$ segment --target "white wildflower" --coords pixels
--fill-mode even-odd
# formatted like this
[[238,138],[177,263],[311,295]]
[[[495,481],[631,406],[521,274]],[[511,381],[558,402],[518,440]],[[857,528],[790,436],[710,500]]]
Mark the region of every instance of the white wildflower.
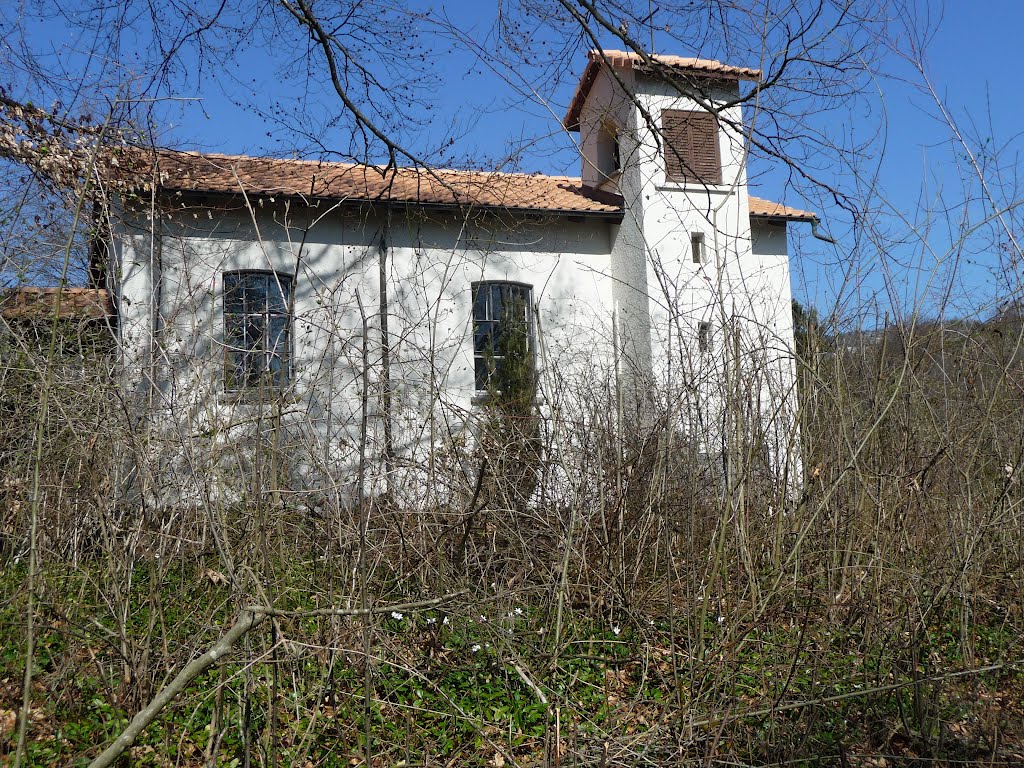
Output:
[[445,616],[442,620],[442,624],[446,626],[449,625],[450,621],[449,622],[449,617]]
[[471,648],[471,652],[475,653],[479,652],[481,650],[481,646],[478,644],[474,644]]
[[400,612],[396,611],[392,611],[390,615],[393,618],[400,621],[404,618],[404,614]]
[[621,629],[617,626],[612,628],[612,632],[615,636],[619,636],[621,632]]
[[523,609],[518,607],[514,609],[514,611],[515,615],[520,616],[523,614]]
[[425,620],[428,625],[432,625],[436,623],[436,618],[434,617],[429,617]]

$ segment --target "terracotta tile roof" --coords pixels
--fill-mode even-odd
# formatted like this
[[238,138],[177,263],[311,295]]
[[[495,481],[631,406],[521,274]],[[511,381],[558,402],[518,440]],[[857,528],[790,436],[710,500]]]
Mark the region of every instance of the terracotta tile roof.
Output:
[[[714,77],[725,77],[732,79],[759,80],[762,72],[757,69],[724,64],[716,60],[661,54],[650,54],[649,58],[656,63],[691,74]],[[613,66],[625,68],[629,67],[646,69],[648,65],[642,56],[633,51],[627,52],[612,50],[605,50],[602,57]],[[601,51],[591,50],[588,54],[588,61],[601,63],[602,59]]]
[[789,207],[785,205],[762,199],[748,194],[748,205],[750,217],[781,219],[799,221],[817,221],[818,217],[816,213]]
[[[122,158],[115,170],[129,186],[146,187],[154,177],[159,179],[158,187],[165,192],[223,193],[262,196],[304,197],[343,201],[404,203],[450,207],[461,205],[504,210],[573,214],[623,215],[624,203],[617,195],[583,186],[579,177],[552,176],[491,172],[398,168],[383,173],[379,168],[361,165],[158,150],[147,155],[140,150],[134,159]],[[749,196],[750,216],[809,221],[817,219],[816,214]]]
[[36,319],[52,319],[56,305],[58,293],[62,293],[59,314],[61,319],[100,320],[115,316],[110,297],[105,289],[70,287],[62,289],[53,287],[25,287],[0,292],[0,316],[7,320]]
[[[569,130],[579,130],[579,120],[583,105],[602,66],[606,63],[617,68],[653,71],[652,67],[637,53],[612,50],[592,50],[588,52],[588,62],[562,124]],[[663,67],[662,74],[737,80],[760,80],[761,70],[724,64],[715,60],[652,53],[649,57],[658,67]]]
[[464,207],[588,215],[621,215],[623,205],[620,196],[583,186],[579,178],[511,173],[407,168],[385,170],[374,166],[160,150],[144,159],[119,164],[119,175],[136,173],[136,183],[146,187],[145,180],[156,178],[161,190],[237,194],[241,192],[256,196],[278,195],[358,202],[371,201],[452,207]]

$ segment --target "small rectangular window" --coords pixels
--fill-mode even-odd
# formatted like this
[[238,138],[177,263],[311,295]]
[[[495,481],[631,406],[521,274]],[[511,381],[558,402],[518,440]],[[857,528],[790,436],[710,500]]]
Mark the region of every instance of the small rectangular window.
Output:
[[693,263],[700,264],[704,262],[704,245],[705,241],[704,234],[699,232],[691,233],[691,251]]
[[290,380],[290,343],[292,276],[266,271],[249,271],[226,272],[223,277],[223,297],[225,364],[225,385],[228,390],[237,391],[266,387],[282,390]]
[[711,350],[712,339],[711,341],[711,322],[699,322],[698,333],[698,345],[700,353],[709,353]]
[[535,346],[534,327],[532,312],[532,286],[513,282],[487,281],[472,283],[475,384],[477,391],[506,391],[512,388],[533,387]]

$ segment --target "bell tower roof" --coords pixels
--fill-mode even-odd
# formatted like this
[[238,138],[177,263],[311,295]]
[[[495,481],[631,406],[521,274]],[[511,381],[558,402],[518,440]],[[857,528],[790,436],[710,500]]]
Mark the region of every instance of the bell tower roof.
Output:
[[600,70],[606,66],[656,74],[667,77],[695,77],[722,80],[737,80],[758,81],[761,76],[760,70],[724,64],[716,60],[660,54],[642,54],[632,51],[598,50],[588,51],[588,62],[563,121],[565,128],[571,131],[579,131],[581,112]]

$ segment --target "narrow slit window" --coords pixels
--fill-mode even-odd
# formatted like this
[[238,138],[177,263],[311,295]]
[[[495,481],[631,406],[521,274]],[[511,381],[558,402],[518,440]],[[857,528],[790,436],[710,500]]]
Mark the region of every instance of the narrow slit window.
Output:
[[705,260],[704,247],[705,249],[705,238],[703,233],[699,232],[691,233],[691,248],[692,260],[694,264],[702,264]]
[[699,323],[698,332],[698,347],[700,352],[705,354],[711,352],[711,323],[705,321]]
[[613,124],[603,123],[599,129],[597,137],[597,169],[603,180],[613,179],[621,170],[621,153],[618,130]]

